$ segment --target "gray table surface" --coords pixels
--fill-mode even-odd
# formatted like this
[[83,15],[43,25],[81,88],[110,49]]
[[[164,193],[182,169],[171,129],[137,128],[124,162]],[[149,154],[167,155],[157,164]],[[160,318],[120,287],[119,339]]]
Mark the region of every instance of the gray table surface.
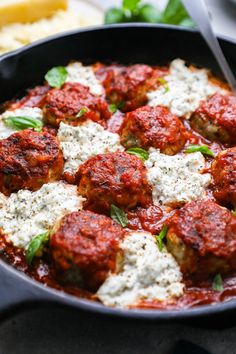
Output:
[[106,318],[84,314],[69,309],[51,308],[44,308],[38,307],[33,310],[24,312],[12,318],[1,325],[0,330],[0,354],[7,354],[107,354],[171,354],[175,343],[181,339],[188,340],[201,346],[210,351],[211,354],[236,354],[235,328],[224,330],[209,330],[174,324],[159,324],[135,321],[121,321],[116,319]]
[[[114,320],[107,320],[78,313],[67,309],[44,308],[37,305],[35,309],[28,311],[24,311],[20,314],[14,316],[0,326],[0,354],[85,354],[140,354],[147,353],[170,354],[175,343],[180,339],[186,339],[203,346],[213,354],[236,354],[236,327],[222,331],[216,330],[193,328],[176,324],[160,325],[152,323],[135,322],[122,322]],[[229,36],[236,37],[236,8],[231,7],[228,0],[206,0],[213,18],[214,28],[217,33]],[[99,0],[100,5],[107,7],[111,0]],[[155,1],[162,5],[165,0]]]

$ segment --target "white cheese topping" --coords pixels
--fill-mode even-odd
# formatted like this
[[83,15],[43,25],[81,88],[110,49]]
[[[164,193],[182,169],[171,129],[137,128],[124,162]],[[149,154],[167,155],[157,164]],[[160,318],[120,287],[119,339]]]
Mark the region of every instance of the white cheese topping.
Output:
[[8,137],[12,134],[17,131],[12,128],[5,125],[4,120],[5,119],[12,117],[18,116],[19,117],[27,117],[42,120],[43,118],[43,113],[41,109],[36,107],[34,108],[29,107],[25,107],[23,108],[12,110],[8,110],[3,113],[0,118],[0,139],[4,139]]
[[54,226],[55,222],[68,213],[82,209],[83,198],[77,194],[77,187],[75,186],[65,184],[62,182],[56,182],[43,185],[38,191],[34,192],[26,190],[21,190],[16,193],[11,194],[0,211],[0,227],[9,240],[16,246],[26,248],[31,240],[40,233],[43,233],[50,229]]
[[75,173],[80,165],[87,160],[92,157],[98,154],[111,152],[122,151],[124,150],[120,143],[120,139],[119,135],[110,132],[104,129],[101,125],[89,120],[79,126],[75,127],[62,123],[60,125],[57,137],[60,142],[64,157],[65,160],[64,171],[72,173]]
[[70,64],[66,67],[68,74],[66,82],[79,83],[90,88],[90,92],[95,95],[102,95],[104,92],[103,86],[100,84],[95,75],[91,66],[84,66],[79,62],[75,62]]
[[200,101],[205,99],[220,89],[219,87],[215,86],[209,82],[207,70],[203,69],[199,70],[192,70],[188,68],[183,60],[176,59],[170,63],[170,74],[164,77],[167,83],[161,86],[156,90],[148,93],[149,105],[154,106],[160,105],[169,108],[172,113],[178,116],[186,116],[187,119],[193,111],[194,112],[198,108]]
[[103,284],[99,289],[97,293],[98,298],[106,305],[110,306],[125,307],[138,304],[142,300],[155,300],[164,301],[182,295],[184,286],[182,282],[182,276],[178,266],[171,254],[167,252],[164,246],[161,253],[157,246],[156,241],[154,236],[147,232],[131,232],[124,240],[121,246],[124,252],[124,263],[122,271],[117,274],[110,274]]
[[150,148],[149,158],[145,163],[148,170],[147,174],[149,183],[153,186],[152,197],[153,195],[153,201],[155,205],[178,205],[195,200],[200,197],[204,197],[205,193],[205,188],[210,184],[211,180],[210,174],[201,174],[201,170],[205,167],[205,160],[202,154],[199,152],[183,155],[178,155],[170,156],[160,153],[158,149]]

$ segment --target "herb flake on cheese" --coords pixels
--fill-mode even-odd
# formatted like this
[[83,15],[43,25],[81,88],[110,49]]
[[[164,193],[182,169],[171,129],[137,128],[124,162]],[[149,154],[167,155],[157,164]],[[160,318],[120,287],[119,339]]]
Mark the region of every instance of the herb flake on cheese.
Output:
[[164,248],[161,253],[156,244],[155,237],[147,232],[130,232],[123,241],[121,245],[124,255],[123,267],[120,273],[114,274],[110,274],[103,284],[99,289],[97,293],[98,298],[107,306],[126,307],[136,305],[143,300],[151,300],[164,301],[172,298],[182,296],[184,287],[182,280],[182,275],[178,265],[172,255]]
[[12,193],[0,210],[0,228],[2,229],[8,240],[12,242],[15,246],[27,249],[28,245],[36,235],[42,234],[50,230],[58,220],[68,213],[82,209],[83,198],[77,194],[77,187],[72,185],[68,185],[62,182],[46,183],[38,190],[34,192],[27,190],[21,190],[16,193]]
[[90,158],[98,154],[120,151],[124,150],[120,143],[120,138],[118,134],[112,133],[104,129],[101,125],[89,120],[80,125],[75,127],[62,123],[60,125],[57,137],[60,143],[63,152],[65,163],[64,168],[64,172],[75,173],[80,165]]
[[[186,66],[184,61],[180,59],[174,59],[170,65],[170,73],[163,78],[166,84],[161,86],[156,90],[152,91],[147,94],[150,106],[156,106],[160,105],[169,108],[172,114],[189,118],[190,114],[198,108],[201,100],[205,100],[209,96],[220,90],[225,91],[210,83],[208,76],[208,71],[205,69],[200,69],[192,70]],[[168,90],[165,89],[167,85]]]
[[197,199],[205,196],[205,190],[211,181],[211,175],[207,173],[203,174],[201,172],[205,166],[205,159],[201,153],[197,152],[185,155],[177,155],[171,156],[163,154],[158,150],[150,147],[149,154],[149,158],[145,163],[148,170],[147,175],[149,183],[151,184],[153,189],[152,191],[153,203],[157,205],[177,206]]

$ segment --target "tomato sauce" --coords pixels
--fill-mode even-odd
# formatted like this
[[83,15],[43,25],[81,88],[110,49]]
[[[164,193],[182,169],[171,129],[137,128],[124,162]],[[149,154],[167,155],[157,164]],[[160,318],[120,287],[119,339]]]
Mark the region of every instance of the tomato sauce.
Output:
[[[111,66],[107,68],[100,64],[94,67],[96,74],[102,81],[108,94],[108,104],[110,99],[117,100],[117,106],[125,99],[127,100],[125,107],[117,110],[114,114],[110,114],[107,103],[98,99],[95,112],[92,112],[95,116],[94,120],[106,127],[108,130],[114,133],[120,133],[122,127],[125,119],[125,113],[129,110],[138,108],[146,103],[146,98],[143,92],[143,83],[147,80],[149,87],[155,87],[160,84],[157,79],[167,74],[168,68],[155,68],[151,70],[145,66],[139,68],[135,65],[129,72],[123,67],[116,65]],[[66,284],[57,279],[56,269],[53,263],[49,249],[46,248],[42,258],[36,258],[31,266],[27,265],[25,258],[25,254],[23,250],[15,247],[7,241],[5,237],[1,234],[0,241],[0,257],[20,271],[25,273],[37,281],[55,289],[64,291],[75,296],[85,298],[96,300],[94,293],[81,289],[77,286]],[[185,288],[184,294],[180,298],[165,302],[151,301],[142,301],[137,307],[143,309],[156,309],[160,310],[183,309],[205,304],[210,304],[223,301],[228,301],[236,296],[236,274],[224,278],[222,291],[217,291],[212,288],[212,279],[201,281],[187,277],[184,278]],[[155,235],[159,233],[168,220],[173,214],[175,210],[169,207],[161,208],[145,202],[143,207],[139,206],[127,212],[128,222],[128,227],[132,230],[141,230],[148,231]],[[36,107],[43,108],[45,101],[45,96],[51,88],[46,85],[42,86],[38,86],[33,89],[29,90],[26,96],[20,100],[8,103],[7,109],[15,109],[25,107]],[[182,154],[188,145],[207,145],[215,155],[229,147],[219,142],[213,142],[207,139],[192,129],[188,120],[181,120],[186,131],[186,143],[184,148],[180,152]],[[45,125],[44,130],[55,136],[57,131],[56,124],[48,119],[49,123],[55,126]],[[73,117],[81,107],[78,108],[77,98],[73,98],[71,105],[74,110],[70,115]],[[212,157],[206,156],[206,167],[203,172],[211,172]],[[68,173],[63,176],[69,183],[75,184],[75,177]],[[207,190],[208,198],[214,200],[211,185]],[[123,75],[131,81],[126,82],[125,80],[117,81],[117,75]],[[53,103],[61,98],[61,92],[59,92],[59,97],[53,97]],[[115,89],[116,97],[110,93],[112,87]],[[88,165],[88,174],[93,170],[93,166]],[[100,115],[105,116],[105,121],[101,122]],[[56,115],[55,112],[49,112],[54,119]],[[134,78],[133,74],[139,72],[139,77]],[[133,169],[128,179],[132,180]],[[104,210],[98,208],[97,212],[104,212]],[[90,94],[86,93],[93,102]],[[122,204],[127,205],[126,199]],[[91,208],[88,204],[87,209]],[[99,106],[99,112],[96,111]],[[84,184],[87,185],[87,179]]]
[[[212,289],[212,281],[204,281],[196,283],[196,282],[190,279],[184,279],[185,286],[186,288],[184,294],[180,298],[165,302],[157,301],[144,301],[138,304],[135,308],[146,309],[167,310],[186,309],[192,307],[226,301],[230,300],[236,296],[236,274],[224,279],[223,287],[223,291],[216,291]],[[72,285],[63,284],[56,280],[55,269],[46,252],[42,259],[37,259],[31,267],[26,264],[24,252],[20,249],[18,249],[7,242],[4,236],[0,241],[0,255],[7,263],[11,264],[20,271],[25,273],[37,281],[55,289],[78,297],[97,301],[96,296],[92,293]]]

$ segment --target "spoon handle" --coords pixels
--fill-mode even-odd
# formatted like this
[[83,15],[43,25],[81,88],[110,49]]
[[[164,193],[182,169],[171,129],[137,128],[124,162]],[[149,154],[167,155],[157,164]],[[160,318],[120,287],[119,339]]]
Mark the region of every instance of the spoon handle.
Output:
[[215,58],[219,65],[227,81],[231,87],[234,93],[236,93],[236,80],[234,75],[228,64],[217,39],[213,31],[208,14],[208,10],[204,1],[205,0],[182,0],[183,3],[186,9],[198,27],[201,33],[211,50],[215,57]]

